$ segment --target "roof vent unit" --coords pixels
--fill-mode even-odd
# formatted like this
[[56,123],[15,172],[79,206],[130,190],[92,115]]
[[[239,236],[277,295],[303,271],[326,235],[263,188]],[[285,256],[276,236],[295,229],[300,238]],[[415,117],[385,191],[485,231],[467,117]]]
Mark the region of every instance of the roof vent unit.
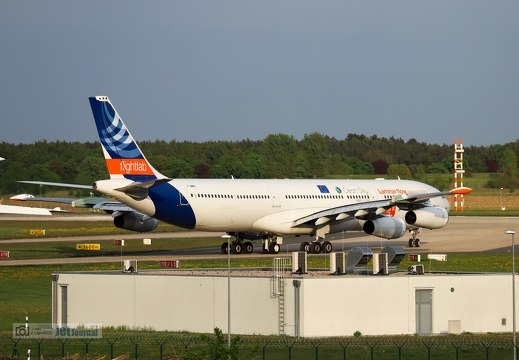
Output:
[[389,273],[392,273],[397,272],[397,266],[402,262],[405,257],[406,253],[404,249],[398,246],[387,246],[382,249],[381,253],[386,253],[388,257],[387,259],[388,263],[388,269]]
[[135,259],[131,260],[124,260],[124,272],[136,273],[137,271],[137,260]]
[[371,249],[367,247],[355,247],[348,252],[346,263],[346,274],[353,274],[357,273],[362,274],[367,274],[368,272],[364,267],[367,265],[373,256],[373,253]]
[[424,275],[424,265],[422,264],[416,264],[418,265],[413,265],[409,266],[408,271],[409,274],[412,275]]
[[373,261],[373,274],[376,275],[388,275],[389,273],[388,260],[388,254],[386,253],[376,253],[378,254],[374,254]]
[[340,275],[345,274],[345,263],[346,257],[344,252],[333,252],[329,254],[330,258],[330,273],[333,275]]
[[300,251],[298,252],[292,252],[292,273],[299,274],[306,274],[308,273],[307,266],[307,253],[304,251]]

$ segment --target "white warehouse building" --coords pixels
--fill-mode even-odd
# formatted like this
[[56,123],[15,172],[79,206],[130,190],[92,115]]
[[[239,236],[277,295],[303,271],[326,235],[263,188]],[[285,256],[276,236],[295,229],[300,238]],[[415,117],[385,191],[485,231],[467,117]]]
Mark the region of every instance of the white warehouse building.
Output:
[[143,271],[134,273],[112,272],[58,272],[53,274],[52,289],[52,309],[53,323],[59,325],[89,323],[100,323],[107,326],[204,333],[212,333],[215,326],[227,333],[228,323],[228,283],[230,278],[230,301],[231,332],[237,334],[284,334],[289,336],[316,337],[350,336],[359,331],[365,335],[417,334],[511,332],[512,328],[512,277],[510,273],[488,274],[433,274],[351,275],[333,276],[325,273],[275,276],[270,272],[258,272],[233,270],[229,279],[226,271],[215,273],[192,270],[170,270],[166,271]]

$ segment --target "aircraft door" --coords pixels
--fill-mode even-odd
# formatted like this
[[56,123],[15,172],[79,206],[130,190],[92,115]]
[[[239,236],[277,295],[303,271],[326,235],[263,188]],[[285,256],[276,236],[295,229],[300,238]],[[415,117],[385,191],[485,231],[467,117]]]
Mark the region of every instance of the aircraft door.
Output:
[[269,187],[270,195],[271,193],[272,203],[272,207],[280,207],[280,200],[279,195],[276,188],[272,187]]
[[[189,203],[187,199],[179,189],[179,205],[181,206],[185,206],[189,205]],[[189,196],[189,190],[187,186],[186,185],[184,192],[187,195],[185,196]]]
[[369,192],[370,200],[376,200],[377,198],[377,193],[376,189],[372,188],[369,188],[368,190]]

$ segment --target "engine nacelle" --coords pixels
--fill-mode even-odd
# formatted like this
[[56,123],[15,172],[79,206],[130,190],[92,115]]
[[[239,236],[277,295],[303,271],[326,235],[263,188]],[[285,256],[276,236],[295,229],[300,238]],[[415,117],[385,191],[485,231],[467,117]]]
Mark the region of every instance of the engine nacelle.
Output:
[[368,234],[383,238],[390,239],[396,239],[401,237],[405,234],[406,230],[406,224],[402,219],[389,216],[385,216],[374,219],[366,221],[363,226],[363,230]]
[[446,209],[439,207],[426,207],[421,209],[409,211],[405,214],[405,221],[409,224],[418,227],[429,229],[438,229],[443,227],[447,224],[448,220],[448,213]]
[[158,220],[138,212],[127,212],[114,217],[114,225],[118,228],[139,232],[148,232],[153,230],[157,227],[159,222]]

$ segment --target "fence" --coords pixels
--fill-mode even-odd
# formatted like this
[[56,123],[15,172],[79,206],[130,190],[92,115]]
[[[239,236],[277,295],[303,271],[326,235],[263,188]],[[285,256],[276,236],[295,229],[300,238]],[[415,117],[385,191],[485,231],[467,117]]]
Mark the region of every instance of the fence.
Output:
[[13,338],[11,332],[0,333],[0,359],[16,358],[27,359],[29,354],[34,359],[194,359],[241,359],[391,359],[504,359],[513,357],[513,343],[511,334],[495,335],[475,335],[467,334],[455,336],[407,336],[323,338],[294,338],[282,336],[271,337],[253,336],[233,337],[235,346],[231,354],[228,353],[226,338],[218,344],[218,337],[213,335],[200,336],[189,334],[154,332],[137,332],[111,333],[104,331],[102,339],[53,339]]

